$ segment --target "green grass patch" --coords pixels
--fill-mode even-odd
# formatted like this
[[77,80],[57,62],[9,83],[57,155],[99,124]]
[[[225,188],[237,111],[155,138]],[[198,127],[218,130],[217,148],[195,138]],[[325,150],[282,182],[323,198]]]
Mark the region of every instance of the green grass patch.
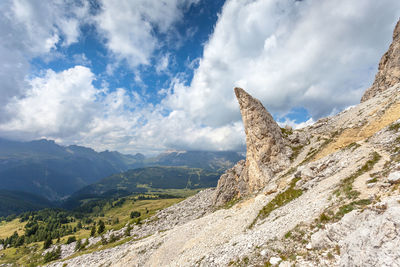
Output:
[[287,239],[290,238],[292,236],[292,232],[290,231],[289,231],[283,236]]
[[322,213],[319,218],[319,221],[323,223],[330,221],[331,218],[326,214],[324,213]]
[[4,239],[10,236],[11,236],[16,230],[19,235],[23,234],[25,229],[24,227],[26,223],[27,222],[20,222],[19,218],[17,218],[13,220],[8,222],[6,221],[1,221],[0,224],[0,239]]
[[361,146],[361,145],[355,142],[351,143],[345,147],[348,149],[353,149],[353,150]]
[[293,152],[291,156],[290,155],[290,160],[292,161],[296,159],[300,153],[304,146],[305,145],[298,145],[300,146],[295,146],[291,147],[291,148]]
[[250,228],[252,228],[258,220],[263,219],[269,216],[271,212],[278,208],[283,206],[295,199],[301,196],[303,192],[301,189],[295,189],[295,186],[296,182],[300,180],[300,178],[296,178],[291,181],[291,182],[289,186],[285,191],[280,193],[265,206],[259,211],[259,213],[255,219],[249,227]]
[[242,199],[240,198],[234,197],[236,198],[234,198],[226,203],[219,208],[223,209],[228,209],[232,207]]
[[400,129],[400,123],[394,123],[389,126],[389,130],[393,131],[397,131],[396,132]]
[[365,173],[371,170],[372,170],[373,166],[381,159],[381,157],[377,152],[373,152],[371,158],[361,167],[354,173],[342,181],[338,189],[333,192],[337,196],[343,194],[349,199],[354,199],[358,197],[360,193],[357,191],[353,190],[353,183],[356,178]]
[[337,212],[332,219],[333,219],[336,221],[340,220],[344,215],[359,207],[365,206],[370,204],[371,202],[371,200],[367,199],[362,199],[360,200],[351,202],[351,203],[341,206]]
[[292,129],[288,129],[280,127],[282,128],[280,128],[282,133],[282,134],[284,137],[288,137],[289,135],[293,134],[293,130]]

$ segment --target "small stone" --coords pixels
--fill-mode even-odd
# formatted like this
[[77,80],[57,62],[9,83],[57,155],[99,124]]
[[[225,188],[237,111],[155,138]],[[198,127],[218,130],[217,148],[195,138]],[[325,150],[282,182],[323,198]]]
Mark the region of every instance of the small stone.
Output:
[[307,249],[310,250],[312,249],[312,244],[310,243],[309,242],[306,246]]
[[272,184],[267,185],[264,190],[263,189],[265,195],[268,195],[276,192],[278,187],[275,183],[270,183]]
[[389,183],[381,182],[383,183],[379,183],[379,186],[383,188],[384,187],[389,187],[392,185]]
[[374,208],[378,210],[385,211],[387,208],[387,203],[385,202],[378,202],[380,203],[376,203],[374,206]]
[[286,261],[282,261],[279,265],[279,267],[291,267],[292,266],[290,262]]
[[375,186],[377,184],[375,183],[368,183],[367,186],[367,188],[371,188]]
[[395,184],[400,183],[400,171],[395,171],[397,172],[393,172],[389,174],[388,178],[388,182],[391,184]]
[[271,257],[269,261],[271,265],[272,264],[273,265],[277,265],[282,259],[279,257]]
[[260,253],[261,256],[263,257],[267,256],[268,253],[267,250],[262,250]]

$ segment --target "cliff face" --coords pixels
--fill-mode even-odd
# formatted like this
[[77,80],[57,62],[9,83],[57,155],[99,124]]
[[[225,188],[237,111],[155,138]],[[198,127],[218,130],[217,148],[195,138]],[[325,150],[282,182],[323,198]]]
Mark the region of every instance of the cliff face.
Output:
[[363,102],[375,96],[381,92],[400,82],[400,20],[399,20],[394,30],[393,35],[393,41],[388,50],[382,57],[379,64],[378,71],[375,77],[375,80],[373,84],[370,88],[366,90],[361,100]]
[[276,180],[276,174],[286,168],[290,163],[288,155],[288,149],[285,145],[281,130],[271,115],[264,107],[259,100],[255,99],[241,88],[234,89],[239,104],[246,135],[246,140],[247,150],[245,162],[241,161],[234,167],[226,172],[220,179],[217,188],[214,203],[217,205],[221,205],[234,198],[256,192],[262,189],[268,184]]

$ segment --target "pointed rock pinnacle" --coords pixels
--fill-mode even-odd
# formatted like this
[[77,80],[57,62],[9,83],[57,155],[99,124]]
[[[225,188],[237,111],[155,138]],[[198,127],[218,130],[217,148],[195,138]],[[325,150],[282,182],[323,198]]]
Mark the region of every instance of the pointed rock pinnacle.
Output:
[[282,133],[280,128],[271,115],[264,107],[259,100],[257,100],[240,88],[235,88],[235,93],[238,100],[246,135],[246,143],[247,149],[245,171],[248,174],[243,174],[248,182],[248,188],[251,192],[262,189],[273,179],[275,174],[287,166],[290,162],[286,153],[286,149],[283,138]]
[[235,93],[239,104],[246,135],[246,143],[247,147],[246,162],[242,161],[222,175],[218,183],[214,203],[217,205],[221,205],[229,201],[235,197],[249,194],[261,190],[269,183],[275,180],[276,173],[280,172],[289,165],[290,161],[287,155],[287,149],[284,142],[280,128],[274,120],[270,113],[266,110],[259,100],[255,99],[241,88],[235,88]]

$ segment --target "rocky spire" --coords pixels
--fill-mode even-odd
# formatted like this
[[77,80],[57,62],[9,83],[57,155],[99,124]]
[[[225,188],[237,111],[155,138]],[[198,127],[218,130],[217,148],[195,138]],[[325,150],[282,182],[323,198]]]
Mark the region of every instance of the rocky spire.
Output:
[[290,162],[287,156],[281,129],[270,114],[264,107],[259,100],[257,100],[240,88],[235,88],[235,93],[239,103],[246,136],[246,143],[247,149],[245,171],[248,174],[243,174],[248,182],[249,191],[261,190],[268,182],[272,180],[275,174],[287,166]]
[[247,150],[245,162],[240,162],[230,170],[229,170],[221,177],[217,187],[214,203],[220,205],[230,200],[234,197],[258,191],[264,188],[267,184],[275,179],[276,173],[287,167],[290,162],[286,150],[280,127],[279,127],[270,114],[264,107],[259,100],[257,100],[240,88],[235,88],[235,93],[238,100],[246,135],[246,140]]
[[366,91],[361,99],[361,103],[375,96],[381,92],[391,87],[400,82],[400,20],[399,20],[394,30],[393,36],[393,40],[388,50],[382,57],[379,64],[378,71],[375,77],[375,80],[372,86],[368,89]]

